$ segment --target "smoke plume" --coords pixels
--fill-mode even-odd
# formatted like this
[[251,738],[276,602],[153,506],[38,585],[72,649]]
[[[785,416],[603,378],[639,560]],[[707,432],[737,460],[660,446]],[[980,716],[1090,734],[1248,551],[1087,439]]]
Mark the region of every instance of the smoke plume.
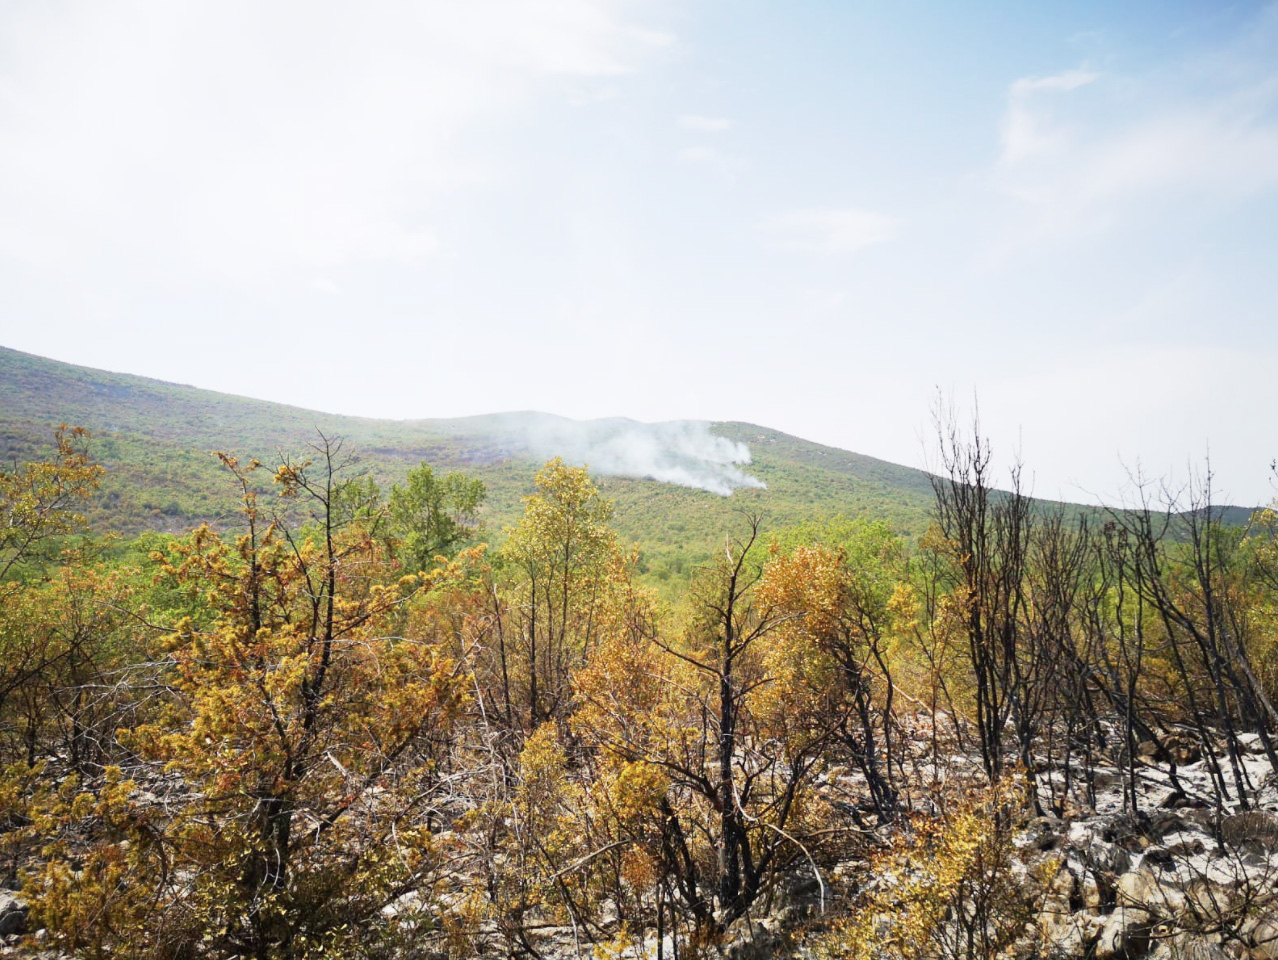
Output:
[[752,463],[748,445],[713,434],[707,421],[677,421],[645,423],[620,418],[588,421],[576,421],[545,415],[521,415],[529,452],[539,457],[559,456],[570,462],[588,464],[592,472],[603,475],[648,478],[727,496],[739,488],[763,488],[767,485],[741,468]]

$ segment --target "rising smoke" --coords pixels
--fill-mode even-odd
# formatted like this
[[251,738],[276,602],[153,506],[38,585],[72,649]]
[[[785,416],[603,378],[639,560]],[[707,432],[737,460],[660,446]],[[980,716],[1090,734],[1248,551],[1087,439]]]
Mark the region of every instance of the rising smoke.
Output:
[[572,463],[586,463],[595,474],[653,479],[727,496],[739,488],[766,488],[766,484],[740,468],[752,462],[748,445],[713,434],[707,421],[672,421],[652,424],[623,419],[577,421],[544,415],[523,415],[518,418],[529,452],[540,458],[559,456]]

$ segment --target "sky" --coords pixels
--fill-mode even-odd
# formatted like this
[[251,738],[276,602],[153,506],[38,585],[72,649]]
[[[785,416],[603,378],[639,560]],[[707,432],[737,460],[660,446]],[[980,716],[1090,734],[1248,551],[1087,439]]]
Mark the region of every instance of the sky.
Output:
[[729,0],[458,0],[454,2],[77,2],[10,0],[0,6],[0,344],[52,358],[339,413],[406,419],[534,409],[580,418],[745,420],[915,467],[932,463],[932,414],[938,395],[979,417],[1004,466],[1018,455],[1035,494],[1079,501],[1128,497],[1134,475],[1182,482],[1209,460],[1218,501],[1269,502],[1278,430],[1278,5],[1216,2],[890,3]]

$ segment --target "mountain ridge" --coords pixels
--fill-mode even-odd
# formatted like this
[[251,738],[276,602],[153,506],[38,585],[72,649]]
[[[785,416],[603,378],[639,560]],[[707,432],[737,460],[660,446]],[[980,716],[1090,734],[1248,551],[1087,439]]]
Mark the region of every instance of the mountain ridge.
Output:
[[[107,469],[102,492],[87,512],[93,527],[132,535],[146,531],[179,532],[203,522],[230,527],[237,516],[234,488],[211,451],[220,450],[269,462],[280,455],[303,455],[318,431],[340,438],[384,488],[422,461],[444,470],[465,470],[483,478],[489,489],[484,532],[491,539],[516,518],[538,465],[556,454],[600,468],[590,452],[605,454],[620,469],[643,464],[645,456],[662,469],[650,472],[603,470],[596,482],[615,503],[615,524],[623,537],[640,545],[643,561],[660,577],[681,574],[701,560],[740,522],[740,511],[760,514],[771,528],[855,515],[886,522],[894,532],[911,539],[925,530],[933,496],[928,472],[742,421],[666,421],[651,424],[623,417],[580,420],[536,411],[478,414],[463,417],[392,420],[329,413],[126,373],[105,371],[0,347],[0,454],[8,461],[37,458],[49,449],[53,430],[64,421],[90,430],[94,453]],[[713,474],[702,490],[652,479],[662,474],[692,479],[707,462]],[[730,497],[707,491],[715,484],[733,488]]]

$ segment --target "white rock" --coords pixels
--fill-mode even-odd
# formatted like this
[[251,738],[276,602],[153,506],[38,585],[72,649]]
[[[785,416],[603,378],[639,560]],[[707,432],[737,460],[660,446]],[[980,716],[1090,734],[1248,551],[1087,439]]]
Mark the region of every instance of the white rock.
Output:
[[1250,955],[1253,960],[1278,960],[1278,915],[1256,919],[1249,922],[1244,928],[1249,941]]
[[1148,945],[1150,925],[1149,916],[1144,910],[1137,908],[1119,907],[1104,920],[1095,947],[1094,954],[1095,960],[1114,960],[1129,955],[1139,955],[1145,952]]
[[1041,942],[1051,948],[1051,954],[1063,957],[1080,957],[1085,955],[1092,944],[1098,937],[1104,924],[1104,918],[1080,913],[1075,915],[1049,911],[1039,915],[1038,930]]
[[11,935],[25,933],[28,913],[28,907],[24,900],[17,894],[7,891],[0,891],[0,935]]
[[1098,911],[1101,906],[1101,892],[1095,876],[1089,872],[1085,874],[1080,882],[1080,889],[1082,901],[1086,909],[1090,911]]

